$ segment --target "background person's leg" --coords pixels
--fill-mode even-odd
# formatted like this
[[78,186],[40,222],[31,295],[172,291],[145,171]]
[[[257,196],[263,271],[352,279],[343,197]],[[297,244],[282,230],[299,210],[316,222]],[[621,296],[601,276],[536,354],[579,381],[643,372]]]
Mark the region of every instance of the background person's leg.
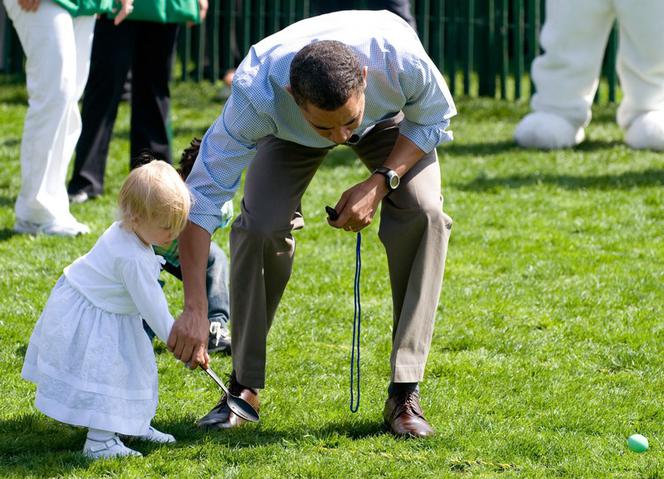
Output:
[[664,150],[664,51],[662,47],[664,40],[664,30],[661,25],[664,14],[664,2],[657,0],[617,0],[616,4],[620,34],[617,61],[617,68],[623,93],[623,98],[618,109],[617,118],[618,124],[626,131],[625,138],[627,144],[634,148],[646,148]]
[[[541,33],[541,43],[545,52],[534,60],[532,67],[532,74],[537,90],[530,102],[534,111],[552,112],[566,119],[576,127],[585,127],[590,120],[590,107],[599,82],[599,75],[604,51],[615,16],[609,1],[601,0],[557,0],[552,4],[547,2],[546,21]],[[570,35],[570,29],[575,33]]]
[[[79,202],[88,198],[101,195],[103,191],[105,171],[111,138],[124,83],[132,61],[135,28],[132,22],[126,21],[115,27],[112,19],[101,16],[97,19],[90,63],[91,69],[83,97],[82,108],[82,132],[76,147],[76,156],[72,176],[68,186],[68,192],[74,201]],[[82,193],[88,196],[77,197]]]
[[215,352],[219,351],[229,353],[231,352],[231,343],[229,331],[229,325],[230,311],[228,282],[229,280],[228,261],[226,256],[222,249],[214,242],[211,242],[206,273],[206,284],[208,304],[208,318],[210,322],[210,332],[208,346],[208,352]]
[[157,154],[167,162],[172,163],[169,126],[170,91],[169,87],[178,29],[178,24],[163,24],[152,22],[136,22],[136,40],[132,70],[131,149],[131,159],[135,158],[141,150],[146,148]]
[[233,364],[238,382],[245,386],[259,389],[264,387],[267,336],[278,305],[291,273],[295,248],[295,242],[290,230],[301,226],[302,218],[295,214],[303,194],[328,150],[308,148],[272,137],[268,137],[259,142],[257,154],[246,172],[244,195],[240,216],[233,223],[230,236],[231,260],[231,272],[230,276]]
[[80,119],[77,103],[80,87],[77,83],[83,77],[77,65],[79,58],[89,55],[93,24],[92,17],[85,18],[75,24],[71,16],[62,8],[51,2],[42,2],[36,12],[26,12],[19,7],[15,0],[6,0],[5,5],[17,31],[26,56],[26,71],[29,106],[26,116],[21,145],[21,188],[16,204],[17,231],[31,232],[18,227],[22,223],[44,227],[59,225],[56,229],[49,228],[41,230],[49,234],[75,234],[87,232],[87,227],[76,222],[70,213],[65,181],[66,170],[73,151],[73,147],[80,132]]

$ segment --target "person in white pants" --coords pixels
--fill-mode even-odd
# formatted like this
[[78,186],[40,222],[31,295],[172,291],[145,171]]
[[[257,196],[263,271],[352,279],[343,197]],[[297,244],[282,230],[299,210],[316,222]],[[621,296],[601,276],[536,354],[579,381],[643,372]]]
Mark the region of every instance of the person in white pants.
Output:
[[546,18],[540,41],[545,53],[537,57],[532,64],[532,77],[537,91],[531,101],[532,112],[522,119],[515,131],[515,140],[520,146],[545,149],[571,147],[585,140],[584,128],[590,123],[592,101],[598,86],[601,66],[606,43],[614,21],[619,21],[619,45],[617,61],[617,71],[623,92],[623,98],[617,113],[617,123],[625,132],[625,141],[631,148],[664,150],[664,34],[661,21],[664,17],[664,1],[657,0],[548,0],[546,6]]
[[[15,206],[16,220],[14,230],[19,233],[73,236],[90,232],[89,228],[76,220],[70,212],[65,182],[67,169],[81,130],[81,121],[77,103],[81,96],[87,79],[95,19],[94,15],[73,17],[67,10],[50,0],[2,0],[17,32],[26,57],[26,72],[29,103],[25,121],[21,146],[21,187]],[[118,23],[132,10],[130,0],[123,0],[123,7],[116,19]]]

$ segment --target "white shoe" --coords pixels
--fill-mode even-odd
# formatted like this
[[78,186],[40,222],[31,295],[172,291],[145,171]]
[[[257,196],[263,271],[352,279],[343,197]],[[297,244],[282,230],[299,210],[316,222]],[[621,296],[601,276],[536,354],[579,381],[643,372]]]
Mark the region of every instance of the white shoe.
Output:
[[558,115],[546,112],[533,112],[525,116],[520,122],[515,129],[514,138],[518,145],[525,148],[550,149],[569,148],[577,145],[585,139],[584,129],[576,127],[566,119]]
[[89,233],[90,231],[88,226],[72,219],[71,221],[65,222],[60,222],[56,221],[48,224],[43,224],[17,219],[14,226],[14,231],[18,233],[35,235],[42,234],[52,236],[56,236],[71,237]]
[[217,352],[222,352],[227,354],[231,354],[231,339],[228,326],[228,320],[224,319],[216,320],[210,322],[208,345],[208,353]]
[[136,457],[142,457],[141,453],[125,446],[117,435],[110,439],[103,441],[99,441],[87,438],[83,449],[83,454],[87,457],[92,459],[135,456]]
[[161,432],[154,428],[155,427],[150,426],[147,433],[144,435],[134,437],[138,440],[142,440],[157,443],[163,443],[161,444],[170,443],[175,443],[176,439],[172,435]]
[[68,196],[70,204],[81,204],[89,200],[90,198],[89,194],[87,192],[83,191],[79,191],[79,192]]
[[625,141],[631,148],[638,149],[650,149],[658,151],[664,150],[664,112],[660,111],[649,111],[635,118],[630,125],[625,134]]

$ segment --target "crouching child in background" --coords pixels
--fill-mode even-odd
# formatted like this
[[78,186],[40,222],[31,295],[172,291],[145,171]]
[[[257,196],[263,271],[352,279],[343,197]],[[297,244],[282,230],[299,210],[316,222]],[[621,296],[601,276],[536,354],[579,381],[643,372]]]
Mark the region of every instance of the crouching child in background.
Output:
[[[231,353],[231,342],[229,330],[230,307],[229,302],[228,277],[228,260],[224,252],[215,242],[211,242],[206,271],[206,286],[208,305],[208,318],[210,322],[208,345],[208,352]],[[165,246],[161,245],[154,245],[155,253],[163,257],[165,261],[163,269],[181,281],[182,275],[180,267],[178,244],[177,239]],[[191,142],[190,146],[183,151],[178,171],[182,179],[186,180],[198,155],[201,140],[194,138]],[[233,205],[230,200],[221,207],[222,221],[218,228],[223,228],[229,224],[233,216]],[[133,164],[140,165],[160,158],[148,150],[143,150]]]

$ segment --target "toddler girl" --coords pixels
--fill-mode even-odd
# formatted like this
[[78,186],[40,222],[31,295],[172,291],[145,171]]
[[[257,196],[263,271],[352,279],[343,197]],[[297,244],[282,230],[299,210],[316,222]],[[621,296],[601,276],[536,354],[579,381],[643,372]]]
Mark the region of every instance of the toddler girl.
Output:
[[143,319],[163,342],[167,341],[173,322],[165,297],[157,281],[162,259],[154,254],[152,246],[167,244],[177,237],[186,224],[191,203],[189,191],[173,167],[161,161],[153,161],[131,172],[122,187],[119,199],[120,220],[112,224],[98,240],[92,250],[67,267],[55,286],[35,327],[26,354],[22,376],[37,385],[35,406],[45,414],[59,421],[89,428],[83,451],[90,458],[142,455],[123,444],[119,435],[136,436],[144,440],[163,443],[175,442],[173,436],[159,432],[149,424],[155,414],[158,400],[157,371],[152,345],[142,325]]

